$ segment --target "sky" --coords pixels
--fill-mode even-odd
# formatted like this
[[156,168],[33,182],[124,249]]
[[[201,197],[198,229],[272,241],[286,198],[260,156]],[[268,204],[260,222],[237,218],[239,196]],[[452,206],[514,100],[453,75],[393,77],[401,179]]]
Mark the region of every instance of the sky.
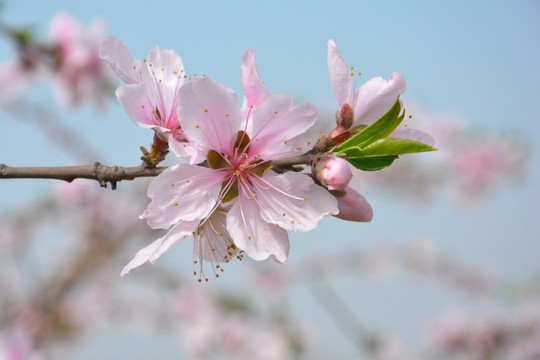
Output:
[[[540,102],[540,1],[534,1],[431,1],[281,1],[263,2],[231,1],[119,2],[96,0],[91,2],[56,1],[38,2],[21,0],[5,2],[0,19],[11,25],[35,24],[36,30],[46,36],[50,19],[59,12],[67,12],[87,25],[96,18],[107,23],[107,34],[121,39],[136,58],[144,58],[155,45],[175,50],[182,57],[187,73],[205,74],[241,94],[239,78],[240,56],[249,46],[255,51],[259,71],[270,93],[292,93],[297,101],[311,101],[322,112],[333,113],[335,102],[328,77],[326,58],[326,42],[333,38],[347,63],[362,72],[362,81],[375,76],[388,77],[393,71],[400,71],[407,81],[407,91],[402,97],[406,107],[408,102],[421,105],[427,115],[450,115],[464,119],[479,131],[520,134],[529,142],[530,162],[525,178],[505,188],[474,208],[462,210],[444,198],[423,209],[413,209],[399,199],[364,193],[375,209],[375,220],[368,224],[344,223],[329,219],[311,233],[291,235],[291,265],[311,253],[367,247],[381,241],[399,244],[411,236],[424,235],[434,238],[443,250],[466,261],[489,264],[506,277],[517,279],[539,271],[540,249],[538,221],[540,194],[539,147],[534,137],[540,132],[540,124],[537,107]],[[402,334],[411,344],[417,344],[421,320],[440,309],[458,302],[430,285],[393,281],[375,286],[345,278],[335,285],[349,299],[359,317]],[[100,162],[131,167],[138,164],[138,147],[151,142],[148,132],[134,126],[118,104],[111,100],[106,112],[98,112],[88,105],[74,112],[57,109],[49,88],[44,85],[31,90],[30,96],[58,111],[63,123],[78,130],[98,150]],[[46,141],[40,132],[1,113],[0,163],[18,166],[73,165],[79,160]],[[327,317],[317,308],[306,289],[298,289],[290,301],[303,319],[314,317],[335,346],[345,358],[354,351]],[[3,180],[0,184],[0,210],[4,211],[50,187],[50,182]],[[9,60],[14,54],[11,44],[4,40],[0,44],[0,63]],[[167,257],[191,258],[190,244],[182,244]],[[125,341],[125,334],[112,331],[96,341]],[[171,347],[153,339],[146,346]],[[91,348],[79,360],[89,359],[96,354]],[[429,305],[418,306],[420,297]],[[228,275],[242,270],[237,268]]]

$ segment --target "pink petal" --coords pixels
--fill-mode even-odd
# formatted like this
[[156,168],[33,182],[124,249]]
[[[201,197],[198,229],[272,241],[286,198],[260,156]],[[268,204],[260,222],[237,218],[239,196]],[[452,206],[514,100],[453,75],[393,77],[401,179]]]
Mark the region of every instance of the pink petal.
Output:
[[[99,54],[101,58],[108,62],[113,71],[127,84],[134,84],[139,82],[140,76],[139,71],[142,71],[143,68],[146,73],[146,67],[139,62],[136,62],[131,55],[129,51],[119,39],[112,37],[107,37],[102,43],[99,49]],[[134,65],[136,69],[133,68]]]
[[406,90],[406,81],[400,72],[393,72],[388,81],[380,77],[374,77],[357,89],[354,95],[354,104],[352,104],[354,111],[354,126],[361,124],[370,124],[382,117],[394,104],[399,96]]
[[[156,47],[149,52],[146,64],[147,64],[151,80],[147,81],[151,84],[148,91],[156,101],[155,105],[160,109],[162,119],[169,121],[170,119],[177,120],[177,104],[178,90],[185,83],[184,74],[184,67],[181,58],[175,51],[158,47]],[[171,126],[178,125],[177,123],[166,127],[172,130]]]
[[372,220],[373,216],[373,210],[371,206],[363,196],[355,190],[350,187],[345,188],[346,194],[345,196],[336,198],[338,203],[339,210],[339,214],[333,216],[341,219],[351,221],[364,222],[368,222]]
[[318,224],[319,220],[328,215],[334,215],[338,213],[338,208],[336,199],[324,188],[314,183],[312,179],[304,174],[289,172],[279,175],[271,171],[265,175],[263,179],[249,179],[254,185],[256,196],[256,200],[260,208],[260,215],[266,223],[277,224],[285,230],[298,231],[308,231],[314,229]]
[[287,232],[278,226],[265,222],[259,215],[259,207],[255,201],[251,201],[244,197],[239,196],[227,216],[227,227],[230,234],[239,248],[243,250],[253,259],[258,261],[263,260],[270,256],[277,262],[284,262],[288,256],[290,246]]
[[242,56],[241,78],[241,82],[247,101],[247,106],[259,107],[270,95],[260,78],[255,59],[255,55],[252,49],[248,48]]
[[327,60],[331,85],[339,107],[344,103],[350,103],[351,99],[351,86],[352,88],[350,71],[342,56],[340,54],[334,41],[330,39],[327,44]]
[[143,84],[123,84],[116,90],[116,94],[118,101],[131,119],[137,126],[145,128],[151,128],[157,126],[161,126],[161,123],[155,111],[155,107],[150,100],[148,96],[148,88]]
[[152,200],[148,207],[140,217],[146,219],[151,228],[167,228],[181,220],[186,221],[203,219],[213,210],[218,198],[222,183],[225,177],[225,173],[196,165],[176,164],[159,175],[149,186],[148,195]]
[[193,165],[201,163],[205,159],[207,152],[200,150],[196,145],[189,142],[181,142],[175,139],[175,138],[172,134],[168,134],[168,141],[169,147],[174,154],[178,157],[182,158],[189,162],[189,164]]
[[237,133],[240,128],[241,115],[237,97],[235,92],[207,77],[196,79],[180,88],[178,102],[178,110],[184,133],[195,143],[207,151],[211,149],[226,153],[232,153]]
[[[261,154],[261,158],[266,159],[278,159],[283,157],[282,151],[287,151],[290,156],[290,150],[296,149],[297,144],[293,142],[288,141],[304,133],[315,123],[317,116],[317,110],[312,104],[306,103],[295,105],[292,96],[288,95],[272,95],[267,101],[255,110],[252,121],[250,153]],[[308,150],[306,149],[299,149],[300,154]]]
[[182,241],[196,230],[199,224],[199,220],[195,220],[193,221],[182,221],[177,224],[163,237],[156,240],[144,248],[138,251],[133,259],[125,266],[121,272],[121,276],[125,275],[135,268],[147,262],[148,261],[154,264],[161,255]]

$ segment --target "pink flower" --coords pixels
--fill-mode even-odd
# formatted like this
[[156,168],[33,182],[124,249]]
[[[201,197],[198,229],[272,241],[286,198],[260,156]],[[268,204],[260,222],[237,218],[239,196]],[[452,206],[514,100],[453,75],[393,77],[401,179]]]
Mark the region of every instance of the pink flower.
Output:
[[[398,72],[391,73],[388,81],[380,77],[372,78],[353,92],[352,87],[353,68],[349,68],[340,54],[334,41],[330,39],[327,44],[327,60],[331,85],[338,104],[338,109],[336,115],[338,122],[338,126],[328,137],[343,139],[344,134],[351,128],[360,125],[370,125],[384,115],[394,105],[398,98],[406,89],[406,83],[402,74]],[[428,134],[409,128],[399,127],[388,137],[408,139],[431,145],[435,142]],[[352,123],[346,121],[352,117]]]
[[103,42],[99,51],[101,58],[108,62],[112,69],[125,83],[116,90],[118,100],[135,124],[140,127],[153,129],[165,140],[169,142],[170,147],[176,155],[187,159],[192,163],[197,163],[201,161],[201,156],[197,157],[197,153],[187,141],[181,129],[177,112],[178,102],[178,91],[184,85],[186,76],[181,58],[176,52],[158,47],[151,49],[146,60],[134,60],[129,51],[120,40],[109,36]]
[[344,190],[348,184],[352,177],[352,174],[349,163],[345,160],[341,158],[329,155],[326,155],[314,164],[316,177],[321,183],[321,184],[331,190]]
[[107,89],[110,85],[111,81],[110,75],[102,65],[98,53],[98,48],[106,30],[104,24],[96,20],[88,29],[84,29],[81,24],[68,14],[60,13],[53,18],[50,25],[50,36],[53,43],[57,48],[58,52],[56,62],[56,69],[53,69],[53,85],[58,102],[71,106],[77,106],[87,99],[95,100],[98,106],[103,106],[107,95]]
[[353,126],[364,124],[368,125],[379,119],[383,115],[393,106],[397,99],[406,89],[406,83],[401,73],[395,72],[391,74],[389,80],[385,80],[380,77],[375,77],[370,80],[353,92],[351,79],[354,75],[353,71],[346,64],[333,40],[329,40],[327,46],[327,59],[331,84],[339,109],[345,104],[349,104],[352,107],[354,116]]
[[[314,122],[317,114],[315,108],[310,104],[295,105],[290,95],[273,95],[253,111],[249,121],[243,121],[236,93],[208,78],[199,78],[179,89],[179,115],[182,119],[183,132],[207,155],[209,168],[193,165],[177,165],[166,170],[154,180],[149,190],[149,197],[153,200],[142,215],[152,228],[167,228],[174,225],[173,229],[187,222],[196,224],[212,214],[218,206],[231,204],[226,219],[226,227],[235,244],[255,260],[263,260],[269,256],[279,262],[284,262],[288,256],[289,246],[287,230],[307,231],[316,227],[319,220],[324,216],[337,213],[337,203],[333,196],[304,175],[291,172],[280,175],[270,170],[271,161],[304,153],[306,149],[288,142],[307,130]],[[175,241],[180,237],[167,234],[167,241]]]

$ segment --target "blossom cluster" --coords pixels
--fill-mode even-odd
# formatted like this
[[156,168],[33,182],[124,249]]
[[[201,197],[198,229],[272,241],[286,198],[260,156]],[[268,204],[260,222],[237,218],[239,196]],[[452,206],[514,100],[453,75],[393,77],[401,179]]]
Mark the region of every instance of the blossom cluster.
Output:
[[35,81],[51,81],[56,101],[64,106],[76,107],[85,102],[94,102],[97,107],[103,107],[108,96],[108,91],[114,83],[113,74],[101,61],[98,54],[98,49],[105,33],[105,24],[101,21],[95,21],[86,29],[73,17],[65,13],[59,13],[51,21],[49,28],[49,38],[45,40],[36,39],[34,33],[28,28],[3,28],[5,34],[13,40],[17,49],[17,56],[15,60],[0,64],[0,100],[5,104],[9,104],[16,100],[25,88]]
[[[136,61],[120,40],[110,37],[101,44],[99,54],[124,83],[116,91],[117,99],[136,126],[154,130],[154,141],[151,152],[146,151],[144,159],[149,167],[163,160],[169,149],[179,158],[177,163],[163,171],[151,184],[148,191],[151,203],[141,216],[154,229],[168,229],[168,233],[141,250],[123,270],[122,275],[148,261],[153,263],[164,253],[192,234],[194,241],[194,274],[207,281],[202,264],[204,260],[211,262],[214,275],[219,278],[220,263],[242,258],[246,255],[255,260],[270,258],[281,263],[287,259],[290,247],[288,231],[308,231],[314,229],[323,217],[333,215],[345,220],[366,222],[372,220],[373,210],[364,197],[349,186],[353,166],[361,170],[372,171],[387,167],[401,154],[434,150],[431,137],[421,132],[399,126],[405,115],[399,97],[407,88],[401,73],[393,73],[388,80],[376,76],[357,89],[353,89],[351,80],[355,75],[342,58],[333,40],[328,41],[327,56],[331,84],[337,101],[336,128],[327,136],[322,133],[314,144],[305,137],[306,131],[315,124],[318,113],[311,103],[296,104],[290,95],[270,94],[259,75],[253,50],[247,49],[242,56],[240,79],[245,95],[242,105],[233,91],[205,75],[188,77],[180,56],[173,51],[157,47],[149,52],[147,59]],[[302,173],[303,165],[311,165],[311,173]]]

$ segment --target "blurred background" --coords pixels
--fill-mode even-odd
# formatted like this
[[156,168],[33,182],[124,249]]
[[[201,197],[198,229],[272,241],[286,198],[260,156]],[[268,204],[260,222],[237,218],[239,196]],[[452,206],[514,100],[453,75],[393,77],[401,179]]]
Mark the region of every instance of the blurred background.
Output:
[[[356,172],[352,184],[372,204],[375,216],[371,223],[355,223],[325,218],[317,229],[307,233],[290,233],[291,253],[285,264],[244,260],[227,264],[219,278],[200,285],[192,274],[193,249],[189,238],[151,265],[146,264],[120,279],[120,271],[137,250],[163,235],[138,218],[149,202],[145,193],[151,178],[120,182],[117,190],[105,189],[90,181],[0,180],[0,359],[7,359],[326,359],[540,359],[540,193],[539,148],[535,138],[540,130],[537,108],[540,103],[540,5],[539,1],[369,2],[365,1],[173,2],[50,1],[42,2],[3,1],[0,16],[3,36],[0,40],[0,162],[12,166],[57,166],[101,163],[109,165],[139,166],[140,147],[151,144],[153,132],[136,127],[115,99],[114,91],[120,82],[95,56],[103,36],[117,36],[138,60],[156,45],[177,51],[189,75],[208,75],[243,96],[239,78],[242,53],[250,46],[255,52],[260,74],[270,92],[294,94],[296,102],[310,101],[319,109],[319,121],[310,136],[333,130],[336,105],[328,77],[325,43],[333,38],[348,65],[361,72],[357,87],[375,75],[385,77],[399,70],[407,81],[407,91],[402,97],[412,127],[432,134],[439,152],[402,156],[391,167],[375,173]],[[171,153],[164,164],[176,163]]]

